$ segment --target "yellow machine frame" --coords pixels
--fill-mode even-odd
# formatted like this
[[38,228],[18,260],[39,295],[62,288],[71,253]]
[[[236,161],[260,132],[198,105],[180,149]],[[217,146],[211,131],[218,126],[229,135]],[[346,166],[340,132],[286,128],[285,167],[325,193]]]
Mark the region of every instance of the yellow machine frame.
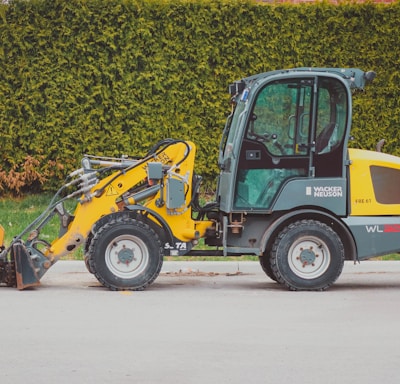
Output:
[[[89,196],[92,196],[90,201],[83,200],[77,207],[74,213],[74,219],[71,223],[65,235],[55,240],[45,254],[53,262],[71,252],[84,243],[94,223],[104,216],[124,209],[127,204],[136,202],[129,192],[132,186],[147,182],[147,165],[151,162],[160,162],[168,169],[163,183],[168,184],[168,178],[178,178],[184,181],[185,204],[178,209],[169,209],[167,203],[160,207],[156,205],[158,200],[166,201],[166,189],[158,191],[156,195],[142,205],[157,213],[163,218],[167,220],[174,237],[184,242],[196,240],[204,236],[205,230],[213,223],[209,221],[197,221],[192,218],[192,210],[189,203],[192,192],[192,182],[196,148],[193,142],[177,142],[156,155],[126,170],[116,172],[103,179],[90,191]],[[172,166],[184,158],[186,159],[177,166]]]

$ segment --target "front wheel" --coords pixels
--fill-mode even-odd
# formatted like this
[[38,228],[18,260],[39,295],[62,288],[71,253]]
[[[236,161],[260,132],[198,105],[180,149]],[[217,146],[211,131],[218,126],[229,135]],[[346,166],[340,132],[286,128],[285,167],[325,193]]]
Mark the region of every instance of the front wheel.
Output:
[[278,235],[273,245],[271,255],[271,265],[274,275],[279,282],[286,285],[290,290],[324,290],[331,286],[337,279],[342,271],[344,263],[344,249],[342,241],[335,231],[324,223],[313,220],[302,220],[293,223],[284,228]]
[[163,261],[163,251],[160,240],[156,233],[146,224],[126,216],[115,218],[111,218],[109,222],[100,227],[92,238],[88,252],[88,260],[90,268],[101,284],[113,290],[142,290],[154,281],[160,273]]

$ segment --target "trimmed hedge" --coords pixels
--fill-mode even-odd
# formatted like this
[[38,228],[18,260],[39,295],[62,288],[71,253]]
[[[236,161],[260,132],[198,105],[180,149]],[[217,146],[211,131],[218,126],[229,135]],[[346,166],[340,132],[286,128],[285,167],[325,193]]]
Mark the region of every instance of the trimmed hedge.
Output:
[[[387,139],[386,151],[400,156],[397,129],[400,125],[400,35],[399,30],[400,2],[384,5],[370,3],[333,5],[328,3],[263,5],[249,1],[169,0],[18,0],[0,6],[0,128],[1,132],[0,187],[5,191],[23,192],[29,190],[54,189],[69,171],[78,166],[82,153],[111,156],[142,155],[158,140],[168,137],[191,139],[198,144],[197,172],[203,175],[208,185],[212,185],[217,173],[218,144],[229,108],[228,84],[241,77],[274,69],[302,66],[355,67],[378,72],[377,78],[364,94],[355,96],[353,133],[355,146],[372,149],[380,138]],[[16,191],[9,179],[24,171],[27,158],[41,161],[34,169],[39,178]]]

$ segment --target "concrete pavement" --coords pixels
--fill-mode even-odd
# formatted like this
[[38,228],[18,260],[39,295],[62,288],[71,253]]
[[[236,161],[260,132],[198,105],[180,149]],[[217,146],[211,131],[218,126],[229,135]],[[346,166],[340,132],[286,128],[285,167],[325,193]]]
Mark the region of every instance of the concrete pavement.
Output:
[[167,384],[228,383],[334,384],[341,383],[398,383],[400,376],[398,366],[400,355],[400,262],[365,261],[358,265],[347,262],[342,275],[333,287],[325,292],[289,292],[265,276],[257,262],[165,262],[161,276],[144,292],[112,292],[100,286],[95,278],[87,272],[83,262],[60,261],[43,278],[41,287],[21,292],[11,288],[0,287],[0,311],[3,327],[0,343],[0,384],[14,384],[34,382],[63,384],[82,383],[163,383]]

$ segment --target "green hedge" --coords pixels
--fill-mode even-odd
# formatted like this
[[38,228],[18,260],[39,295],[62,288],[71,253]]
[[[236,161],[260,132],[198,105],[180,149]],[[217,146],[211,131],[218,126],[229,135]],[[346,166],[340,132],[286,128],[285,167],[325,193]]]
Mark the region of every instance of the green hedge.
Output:
[[26,172],[24,164],[31,158],[40,161],[34,171],[48,179],[44,184],[31,182],[26,189],[53,189],[60,184],[66,173],[77,166],[83,153],[111,156],[124,154],[141,155],[160,139],[168,137],[191,139],[198,144],[197,170],[211,186],[217,174],[217,148],[229,106],[228,83],[241,77],[274,69],[301,66],[359,67],[366,70],[375,70],[379,76],[365,94],[358,94],[355,99],[353,134],[355,138],[354,145],[372,149],[380,138],[387,138],[386,151],[399,155],[397,129],[400,125],[400,35],[399,31],[400,1],[389,5],[344,3],[337,6],[326,3],[264,5],[250,1],[168,0],[18,0],[0,6],[0,126],[1,133],[0,186],[5,191],[12,189],[6,175]]

